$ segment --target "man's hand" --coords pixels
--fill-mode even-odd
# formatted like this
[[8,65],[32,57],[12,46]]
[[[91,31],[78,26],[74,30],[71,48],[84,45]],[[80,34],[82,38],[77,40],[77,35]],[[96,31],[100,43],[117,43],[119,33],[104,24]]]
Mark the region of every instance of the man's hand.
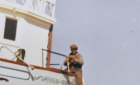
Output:
[[70,57],[74,62],[75,60],[75,56],[70,56]]

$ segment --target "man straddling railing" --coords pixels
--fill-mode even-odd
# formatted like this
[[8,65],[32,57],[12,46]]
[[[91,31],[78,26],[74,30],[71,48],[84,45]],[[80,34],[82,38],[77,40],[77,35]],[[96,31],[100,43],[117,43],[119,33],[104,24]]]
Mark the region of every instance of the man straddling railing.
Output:
[[71,52],[66,58],[64,62],[64,65],[68,66],[68,73],[70,69],[70,73],[71,71],[74,75],[75,73],[75,75],[77,82],[78,85],[83,85],[82,78],[82,67],[84,63],[83,60],[82,55],[77,52],[78,48],[77,46],[73,44],[73,45],[70,46]]

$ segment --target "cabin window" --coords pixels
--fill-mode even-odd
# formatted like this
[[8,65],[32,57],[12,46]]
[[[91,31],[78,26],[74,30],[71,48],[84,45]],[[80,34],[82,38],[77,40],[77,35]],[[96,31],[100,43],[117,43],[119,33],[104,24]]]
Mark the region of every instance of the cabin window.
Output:
[[17,24],[17,20],[13,20],[13,19],[6,18],[5,28],[4,35],[4,39],[14,40],[15,42],[16,34],[16,30]]

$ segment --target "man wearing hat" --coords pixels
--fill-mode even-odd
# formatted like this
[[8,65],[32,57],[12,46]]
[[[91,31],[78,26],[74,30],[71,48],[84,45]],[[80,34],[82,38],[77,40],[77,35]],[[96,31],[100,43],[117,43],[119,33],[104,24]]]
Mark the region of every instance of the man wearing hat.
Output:
[[64,65],[68,66],[67,65],[67,60],[70,64],[69,65],[70,70],[74,75],[75,73],[76,80],[78,85],[83,85],[82,78],[82,65],[84,64],[83,60],[82,55],[77,52],[78,48],[75,44],[74,44],[70,46],[71,52],[66,59],[65,58]]

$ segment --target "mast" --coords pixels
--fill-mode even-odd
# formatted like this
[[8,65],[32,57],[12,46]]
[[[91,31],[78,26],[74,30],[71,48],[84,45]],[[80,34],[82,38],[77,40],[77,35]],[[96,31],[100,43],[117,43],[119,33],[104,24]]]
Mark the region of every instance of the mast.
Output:
[[[52,38],[53,30],[53,26],[52,24],[49,30],[48,39],[48,47],[47,45],[48,50],[52,51],[51,50],[52,46]],[[47,67],[45,68],[49,68],[50,66],[51,54],[50,52],[47,52],[47,58],[46,59],[47,63]]]

